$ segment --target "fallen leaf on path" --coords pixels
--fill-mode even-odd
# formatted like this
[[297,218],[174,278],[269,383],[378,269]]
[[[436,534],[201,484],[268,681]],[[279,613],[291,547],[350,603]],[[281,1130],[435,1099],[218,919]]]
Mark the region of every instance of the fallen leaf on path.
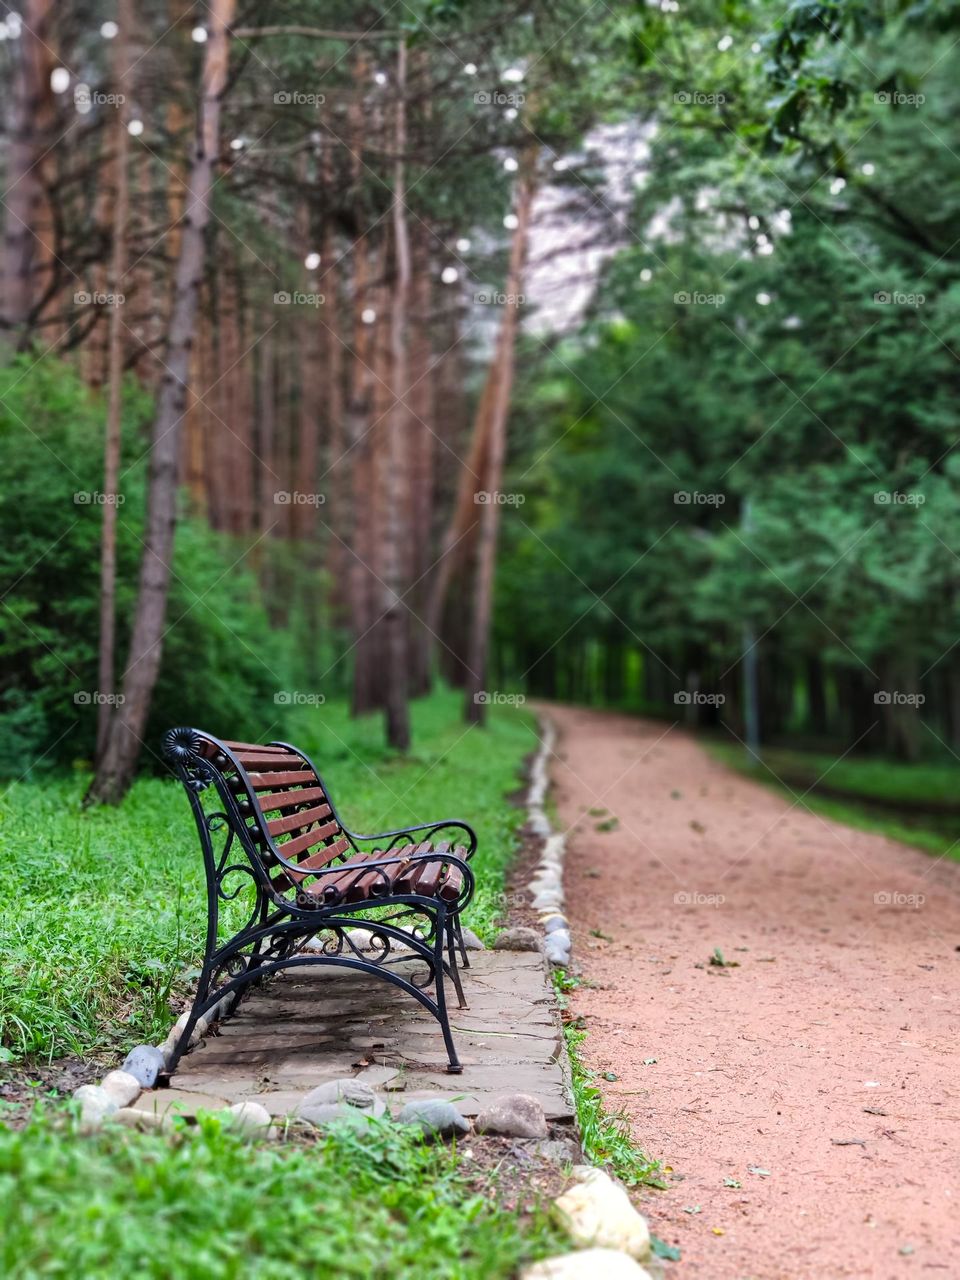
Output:
[[748,1167],[748,1172],[755,1175],[763,1177],[767,1177],[771,1176],[770,1171],[759,1167],[752,1166]]
[[721,1236],[725,1234],[724,1229],[717,1227],[713,1227],[712,1232],[714,1235]]
[[643,1065],[653,1065],[657,1063],[657,1059],[655,1057],[653,1058],[643,1059]]
[[866,1140],[858,1138],[831,1138],[831,1144],[839,1146],[846,1146],[857,1145],[862,1147],[866,1147]]
[[716,946],[709,960],[709,964],[716,967],[725,968],[739,967],[739,961],[734,961],[726,960],[720,948]]
[[681,1257],[681,1251],[679,1247],[670,1245],[651,1232],[650,1237],[651,1252],[657,1257],[675,1261],[679,1261]]
[[700,834],[704,834],[706,830],[705,826],[696,820],[691,820],[689,826],[696,832]]
[[742,1184],[739,1180],[731,1177],[724,1177],[723,1184],[726,1187],[738,1189],[741,1188]]
[[883,1109],[878,1107],[864,1107],[863,1111],[868,1114],[879,1116],[887,1116],[888,1113]]
[[603,1073],[603,1078],[608,1081],[613,1082],[618,1080],[618,1075],[612,1071],[608,1071]]
[[701,1207],[699,1204],[693,1205],[684,1206],[682,1211],[691,1215],[699,1214],[701,1211]]

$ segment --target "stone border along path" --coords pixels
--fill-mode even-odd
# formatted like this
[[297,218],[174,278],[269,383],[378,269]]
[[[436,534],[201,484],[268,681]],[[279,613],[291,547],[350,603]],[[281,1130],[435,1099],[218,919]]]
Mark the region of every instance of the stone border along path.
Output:
[[[173,1087],[158,1089],[189,1013],[179,1017],[162,1046],[139,1045],[97,1085],[82,1085],[73,1095],[81,1105],[80,1131],[91,1134],[108,1122],[142,1130],[167,1128],[172,1116],[202,1109],[219,1111],[227,1125],[251,1139],[278,1139],[292,1124],[320,1129],[333,1122],[365,1125],[369,1118],[390,1117],[390,1108],[381,1093],[406,1095],[395,1120],[418,1128],[428,1140],[464,1138],[472,1132],[527,1142],[517,1159],[540,1156],[570,1168],[570,1184],[551,1208],[575,1250],[526,1268],[520,1280],[592,1280],[602,1268],[607,1280],[652,1280],[643,1262],[659,1274],[646,1221],[634,1208],[624,1187],[600,1168],[577,1163],[580,1146],[563,1133],[575,1121],[564,1042],[551,981],[543,961],[566,966],[571,948],[569,925],[563,911],[562,875],[565,835],[553,831],[544,806],[549,785],[548,762],[557,738],[552,722],[543,718],[526,801],[528,830],[544,843],[528,888],[545,933],[521,927],[502,931],[490,952],[466,929],[472,964],[462,977],[471,997],[469,1008],[454,1012],[454,1027],[462,1047],[465,1070],[452,1097],[435,1094],[446,1058],[433,1019],[385,984],[365,984],[354,999],[350,987],[362,985],[360,978],[319,969],[295,971],[253,993],[211,1038],[206,1036],[225,1010],[225,1001],[197,1025]],[[382,1057],[399,1056],[399,1065],[373,1063],[378,1048]],[[350,931],[361,947],[367,930]],[[329,1079],[331,1067],[344,1072]]]

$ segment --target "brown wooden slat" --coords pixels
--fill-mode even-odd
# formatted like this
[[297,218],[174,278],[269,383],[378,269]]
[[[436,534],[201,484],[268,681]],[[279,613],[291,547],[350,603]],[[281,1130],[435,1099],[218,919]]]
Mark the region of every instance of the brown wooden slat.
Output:
[[463,881],[463,872],[461,868],[447,863],[445,875],[440,887],[440,896],[447,901],[456,901],[462,891]]
[[260,794],[256,797],[261,810],[265,813],[315,801],[325,802],[328,814],[333,811],[327,802],[326,792],[321,787],[306,787],[298,789],[293,788],[275,793]]
[[[303,810],[280,818],[267,821],[266,826],[272,836],[294,831],[304,828],[329,816],[331,811],[328,805],[321,805],[316,807]],[[323,838],[338,831],[340,826],[334,821],[315,831],[317,838]]]
[[353,853],[352,861],[358,856],[345,838],[328,845],[298,862],[298,866],[305,871],[317,871],[327,867],[343,854],[349,851]]
[[[278,848],[285,858],[291,859],[319,843],[325,836],[311,832],[307,832],[301,835],[296,836],[283,844],[278,844]],[[329,834],[340,828],[334,827]],[[350,846],[348,841],[345,847]]]
[[239,751],[234,753],[237,761],[246,769],[255,768],[261,771],[293,768],[304,765],[301,757],[289,752],[251,751]]
[[278,787],[283,787],[300,783],[317,784],[316,776],[310,769],[306,768],[299,772],[294,771],[270,773],[256,772],[248,774],[252,786],[255,791],[269,790]]
[[393,877],[395,892],[406,893],[413,891],[410,886],[414,883],[419,869],[416,862],[418,856],[427,853],[431,850],[430,842],[423,842],[413,847],[407,846],[402,850],[393,852],[408,856],[410,860],[403,866],[398,868],[397,874]]
[[273,753],[283,752],[290,753],[287,748],[265,744],[260,744],[223,740],[223,745],[235,752],[242,751],[266,752]]
[[364,864],[372,860],[373,854],[354,854],[352,858],[341,866],[337,874],[325,876],[313,884],[308,891],[313,892],[329,901],[337,900],[340,893],[348,900],[357,900],[349,897],[349,890],[364,873]]

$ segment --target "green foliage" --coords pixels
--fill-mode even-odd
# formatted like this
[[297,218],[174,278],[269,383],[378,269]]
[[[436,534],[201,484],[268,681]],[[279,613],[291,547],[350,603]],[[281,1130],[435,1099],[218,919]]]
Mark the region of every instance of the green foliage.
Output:
[[[0,631],[0,776],[16,778],[70,761],[88,761],[92,755],[96,721],[97,665],[104,402],[84,387],[72,370],[59,362],[24,357],[0,371],[0,438],[5,460],[0,489],[0,577],[7,586],[2,603],[4,624]],[[175,722],[221,720],[227,707],[233,731],[252,731],[277,691],[291,685],[291,663],[280,640],[270,631],[253,575],[238,563],[240,550],[193,519],[184,519],[178,528],[162,666],[146,740],[145,765],[155,764],[160,733]],[[118,511],[118,667],[122,664],[135,599],[144,511],[144,430],[150,399],[131,382],[127,387],[120,504]]]
[[[649,179],[638,192],[628,245],[612,258],[583,328],[552,347],[529,345],[509,485],[527,496],[522,520],[504,522],[506,553],[499,589],[498,636],[505,669],[520,669],[536,692],[645,706],[674,716],[676,694],[693,686],[727,699],[698,713],[701,722],[725,721],[741,736],[741,659],[749,627],[760,667],[762,733],[768,739],[802,728],[826,745],[859,741],[912,758],[960,745],[960,719],[949,709],[960,670],[954,644],[960,621],[955,569],[960,541],[960,467],[954,454],[960,295],[955,229],[960,212],[948,137],[960,96],[946,53],[955,36],[926,8],[905,34],[899,4],[860,22],[855,4],[791,6],[781,28],[772,6],[685,6],[681,17],[646,6],[630,28],[651,55],[640,59],[638,106],[653,122]],[[768,36],[810,26],[793,57],[806,70],[823,43],[860,88],[818,136],[823,145],[765,153],[761,144],[771,116]],[[877,100],[861,61],[884,77],[894,62],[925,101],[914,110]],[[880,689],[924,693],[922,717],[873,700]],[[814,678],[823,684],[823,709],[812,711]],[[828,37],[821,23],[829,9],[839,26]]]
[[430,1147],[400,1128],[373,1121],[365,1134],[335,1132],[316,1145],[251,1145],[223,1130],[217,1117],[208,1114],[195,1129],[184,1128],[172,1138],[108,1130],[87,1140],[38,1116],[22,1132],[0,1127],[0,1190],[7,1208],[0,1240],[0,1269],[8,1279],[75,1274],[92,1280],[120,1275],[201,1280],[242,1276],[265,1280],[300,1274],[329,1274],[359,1280],[415,1275],[426,1280],[484,1280],[515,1275],[522,1264],[556,1250],[560,1239],[540,1210],[524,1221],[498,1206],[495,1187],[470,1186],[459,1169],[456,1155],[441,1144]]
[[[185,991],[202,948],[205,917],[205,887],[197,837],[183,789],[172,779],[140,778],[119,808],[80,809],[87,776],[52,775],[11,785],[0,798],[0,855],[7,870],[0,887],[0,1043],[20,1054],[119,1052],[140,1040],[165,1036],[172,1018],[167,1002],[171,990]],[[505,707],[492,707],[488,729],[462,727],[460,694],[441,692],[412,706],[417,755],[399,759],[385,752],[377,716],[352,721],[342,703],[292,709],[290,737],[314,756],[346,821],[353,829],[372,832],[440,817],[465,817],[478,831],[478,891],[466,920],[480,935],[489,937],[502,910],[504,870],[516,846],[517,812],[504,798],[516,788],[520,763],[536,743],[529,717]],[[247,907],[242,897],[229,905],[225,927],[242,922]],[[211,728],[226,730],[225,711],[220,710]]]

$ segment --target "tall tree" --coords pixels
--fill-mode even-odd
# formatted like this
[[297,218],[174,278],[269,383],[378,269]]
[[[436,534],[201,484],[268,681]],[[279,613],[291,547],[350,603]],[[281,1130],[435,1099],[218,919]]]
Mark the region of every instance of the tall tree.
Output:
[[506,305],[488,377],[491,387],[483,480],[486,501],[480,503],[477,562],[470,633],[465,712],[468,722],[481,724],[485,721],[486,699],[479,696],[486,690],[497,537],[501,504],[500,499],[506,449],[507,427],[514,376],[516,338],[519,325],[519,300],[523,291],[523,275],[527,252],[530,219],[536,186],[538,147],[531,138],[524,147],[520,157],[514,215],[515,219],[506,284]]
[[153,423],[150,461],[147,519],[136,606],[127,664],[122,683],[122,701],[112,714],[106,743],[86,798],[88,802],[117,802],[128,789],[137,761],[162,654],[176,519],[180,426],[185,410],[198,301],[205,263],[205,230],[209,219],[214,170],[218,157],[221,100],[226,87],[229,62],[229,28],[235,14],[235,0],[212,0],[202,65],[195,150],[192,158],[164,362]]
[[109,325],[108,352],[108,401],[104,448],[104,495],[101,552],[100,619],[98,669],[98,707],[96,759],[101,760],[108,739],[115,686],[117,492],[121,452],[122,383],[124,367],[124,326],[121,317],[121,297],[126,269],[129,203],[128,142],[128,87],[124,83],[129,70],[129,43],[133,25],[132,0],[119,0],[114,55],[114,82],[118,87],[113,164],[115,175],[111,284],[114,296]]

